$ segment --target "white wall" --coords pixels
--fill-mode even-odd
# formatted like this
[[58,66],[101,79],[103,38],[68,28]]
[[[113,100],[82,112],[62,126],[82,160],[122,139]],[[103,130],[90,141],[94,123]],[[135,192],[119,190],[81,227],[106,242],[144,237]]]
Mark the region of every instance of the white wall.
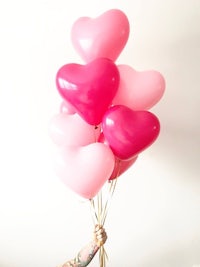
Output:
[[[80,62],[80,58],[73,49],[70,39],[70,30],[73,22],[80,16],[89,16],[94,17],[111,8],[119,8],[127,14],[131,25],[131,33],[127,45],[116,63],[127,64],[138,70],[153,69],[159,70],[166,77],[167,87],[164,97],[153,110],[160,119],[162,127],[161,135],[155,144],[143,153],[134,166],[119,179],[106,222],[106,227],[109,238],[106,247],[109,257],[108,267],[196,267],[200,265],[200,206],[199,143],[200,127],[199,113],[200,95],[199,91],[200,63],[200,0],[170,0],[166,1],[152,0],[115,0],[105,1],[90,0],[80,1],[54,0],[16,1],[12,0],[0,2],[0,216],[0,267],[52,267],[74,256],[81,246],[89,240],[93,226],[88,203],[81,201],[72,194],[68,190],[53,173],[51,165],[52,144],[47,131],[49,120],[58,110],[60,99],[55,88],[55,73],[63,63]],[[90,266],[98,266],[98,256]]]

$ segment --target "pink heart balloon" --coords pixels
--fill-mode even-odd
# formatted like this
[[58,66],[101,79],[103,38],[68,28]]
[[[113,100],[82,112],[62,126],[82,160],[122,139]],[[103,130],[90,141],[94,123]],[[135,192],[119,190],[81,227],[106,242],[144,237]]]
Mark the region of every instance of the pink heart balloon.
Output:
[[85,65],[76,64],[74,63],[65,65],[59,69],[56,78],[56,82],[58,90],[62,97],[75,107],[80,116],[90,124],[94,125],[98,125],[102,120],[104,114],[111,103],[117,91],[119,83],[119,74],[118,69],[114,63],[110,60],[105,58],[99,58]]
[[82,197],[89,199],[91,199],[97,194],[104,184],[109,178],[113,170],[115,162],[114,156],[112,152],[109,147],[101,143],[96,143],[83,147],[69,147],[61,150],[59,154],[55,165],[55,169],[57,174],[61,179],[64,183],[68,187]]
[[65,113],[61,113],[56,115],[51,119],[49,126],[49,132],[50,136],[54,142],[55,143],[60,146],[83,146],[96,142],[100,134],[101,128],[90,125],[83,120],[78,114],[70,115],[69,115]]
[[108,58],[115,61],[123,49],[128,39],[129,35],[129,22],[126,16],[122,11],[115,9],[111,9],[96,18],[82,17],[77,20],[72,26],[71,35],[72,42],[76,50],[86,63],[100,57]]
[[125,172],[134,164],[137,159],[137,156],[128,160],[120,160],[116,158],[115,166],[113,171],[109,179],[109,180],[113,180],[117,178]]
[[63,100],[60,106],[60,112],[62,113],[71,114],[75,114],[76,112],[75,108],[69,103],[65,100]]
[[152,70],[148,71],[143,71],[139,72],[127,65],[118,65],[118,69],[120,73],[120,82],[118,90],[116,95],[113,100],[113,104],[118,105],[124,105],[134,110],[143,110],[149,109],[155,105],[159,101],[163,95],[165,90],[165,81],[162,75],[157,71]]
[[[117,178],[126,171],[133,165],[136,160],[138,156],[136,156],[128,160],[119,160],[116,156],[115,159],[115,165],[112,173],[109,179],[110,180],[116,179]],[[101,132],[98,139],[98,142],[105,143],[103,144],[109,145],[107,141],[104,136],[103,132]]]
[[152,113],[148,111],[134,111],[127,107],[122,105],[118,105],[110,108],[106,113],[103,118],[102,127],[105,138],[113,152],[119,159],[125,160],[133,158],[150,145],[155,141],[159,133],[160,129],[160,124],[158,118]]

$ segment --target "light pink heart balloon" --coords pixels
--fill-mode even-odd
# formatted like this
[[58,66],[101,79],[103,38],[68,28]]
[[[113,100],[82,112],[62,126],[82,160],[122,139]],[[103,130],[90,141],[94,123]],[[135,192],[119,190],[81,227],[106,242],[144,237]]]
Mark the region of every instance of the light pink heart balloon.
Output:
[[136,71],[131,67],[127,65],[118,65],[118,69],[120,74],[120,83],[116,94],[113,100],[113,104],[118,105],[124,105],[134,110],[145,110],[149,109],[155,105],[159,101],[163,95],[165,90],[165,81],[161,73],[157,71],[152,70],[148,71]]
[[57,160],[55,166],[56,174],[60,177],[64,184],[77,194],[84,198],[91,199],[97,194],[104,184],[109,178],[114,168],[115,160],[114,156],[112,152],[109,147],[101,143],[95,143],[84,147],[69,147],[61,150],[58,155]]
[[49,132],[50,136],[54,142],[55,143],[60,146],[83,146],[96,142],[100,134],[101,129],[100,126],[98,127],[93,126],[87,123],[77,114],[71,115],[65,113],[61,113],[56,115],[51,119],[49,126]]
[[74,114],[76,113],[76,109],[68,102],[69,101],[63,100],[60,106],[60,112],[63,113],[70,114]]
[[121,10],[115,9],[111,9],[96,18],[82,17],[77,20],[72,26],[71,35],[72,42],[76,50],[83,59],[84,61],[88,62],[100,57],[108,58],[115,61],[123,49],[128,39],[129,35],[129,22],[125,14]]

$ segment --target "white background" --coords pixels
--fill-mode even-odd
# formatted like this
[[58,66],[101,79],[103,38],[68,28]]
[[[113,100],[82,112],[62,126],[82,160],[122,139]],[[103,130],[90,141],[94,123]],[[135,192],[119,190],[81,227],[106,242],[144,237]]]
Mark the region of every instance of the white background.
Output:
[[[56,0],[14,1],[0,1],[0,267],[53,267],[74,256],[83,245],[90,240],[93,227],[89,204],[70,193],[55,175],[52,169],[52,142],[48,135],[48,122],[57,111],[61,100],[55,88],[55,75],[59,67],[65,63],[81,62],[70,41],[70,32],[73,22],[80,16],[96,17],[110,8],[118,8],[124,11],[129,19],[131,30],[128,42],[116,63],[129,65],[138,70],[156,69],[160,71],[166,79],[166,91],[164,96],[152,111],[160,118],[162,130],[159,139],[148,149],[142,153],[137,163],[119,179],[105,225],[109,237],[106,246],[109,258],[108,267],[191,267],[200,265],[200,169],[199,165],[200,135],[200,90],[200,0],[170,0],[166,1],[152,0],[113,0],[108,1],[86,0]],[[98,256],[90,266],[98,266]]]

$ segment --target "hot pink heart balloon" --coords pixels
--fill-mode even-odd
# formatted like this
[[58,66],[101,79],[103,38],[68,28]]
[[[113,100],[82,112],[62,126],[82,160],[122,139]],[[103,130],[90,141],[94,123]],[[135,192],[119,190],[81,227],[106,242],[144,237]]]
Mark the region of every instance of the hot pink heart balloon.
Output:
[[109,178],[113,170],[114,166],[114,156],[112,152],[109,147],[101,143],[96,143],[83,147],[69,147],[61,150],[59,154],[55,165],[55,169],[57,174],[65,184],[67,186],[72,190],[82,197],[89,199],[91,199],[97,194],[104,184]]
[[160,129],[160,124],[158,118],[152,113],[148,111],[134,111],[127,107],[122,105],[118,105],[110,108],[109,109],[104,116],[102,124],[102,127],[105,138],[113,152],[119,159],[125,160],[133,158],[141,152],[155,141],[159,133]]
[[110,60],[105,58],[99,58],[85,65],[75,64],[67,64],[60,68],[57,74],[56,78],[56,82],[58,90],[62,97],[75,107],[80,116],[90,124],[94,125],[98,125],[102,120],[104,114],[111,103],[117,91],[119,83],[119,73],[118,69],[114,63]]
[[72,26],[71,35],[72,42],[76,50],[86,63],[100,57],[108,58],[115,61],[123,49],[128,39],[129,35],[129,22],[126,16],[122,11],[115,9],[111,9],[96,18],[82,17],[77,20]]
[[[128,160],[119,160],[116,156],[115,159],[115,165],[112,173],[109,179],[110,180],[112,180],[117,178],[132,166],[136,160],[138,156],[135,156],[135,157]],[[105,138],[103,132],[101,132],[98,139],[98,142],[105,143],[103,144],[109,145],[109,144]]]
[[128,160],[122,160],[116,159],[115,166],[110,178],[108,179],[111,180],[115,179],[117,178],[125,172],[134,164],[137,159],[137,156]]
[[165,90],[165,81],[162,75],[157,71],[152,70],[148,71],[137,71],[127,65],[118,65],[118,69],[120,73],[120,82],[118,90],[116,95],[113,100],[113,104],[118,105],[124,105],[134,110],[143,110],[149,109],[155,105],[159,101],[163,95]]
[[78,114],[70,115],[69,115],[65,113],[61,113],[56,115],[51,119],[49,126],[49,132],[50,136],[55,143],[60,146],[83,146],[96,142],[99,136],[101,131],[100,127],[97,127],[90,125],[83,120]]

